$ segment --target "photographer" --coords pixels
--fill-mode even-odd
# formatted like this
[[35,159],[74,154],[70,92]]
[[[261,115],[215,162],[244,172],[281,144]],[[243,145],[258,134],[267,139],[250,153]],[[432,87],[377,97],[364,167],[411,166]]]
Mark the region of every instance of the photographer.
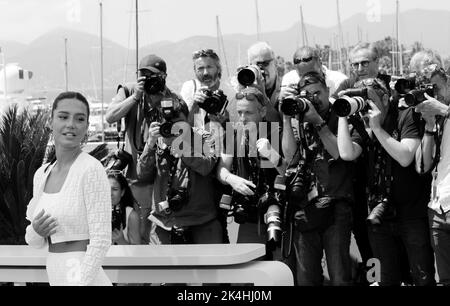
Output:
[[[180,94],[183,99],[186,103],[189,109],[189,123],[196,127],[205,128],[205,124],[212,120],[218,121],[221,123],[226,122],[228,115],[225,110],[227,102],[227,98],[220,89],[220,81],[222,74],[222,70],[220,60],[216,52],[211,49],[202,49],[193,53],[194,72],[196,78],[185,82],[182,86]],[[210,108],[212,111],[207,113]]]
[[[219,57],[215,51],[211,49],[204,49],[194,52],[192,58],[194,66],[194,71],[196,78],[185,82],[182,87],[180,95],[186,103],[189,109],[189,114],[188,121],[194,127],[204,129],[211,133],[221,129],[225,126],[225,122],[229,120],[229,115],[226,109],[228,102],[227,97],[220,88],[220,81],[222,74],[222,69]],[[215,201],[218,204],[223,193],[223,185],[216,180],[214,181]],[[224,232],[224,242],[230,243],[227,230],[227,217],[220,214],[219,219],[222,225]],[[223,144],[215,144],[219,147]]]
[[[281,157],[271,145],[269,140],[270,136],[266,138],[259,134],[257,130],[262,122],[266,122],[266,101],[262,93],[257,88],[249,87],[237,93],[235,97],[239,123],[235,125],[236,130],[240,128],[242,133],[236,131],[234,135],[239,135],[243,138],[234,137],[234,144],[232,150],[227,149],[227,153],[222,155],[217,168],[217,177],[223,184],[231,186],[234,192],[232,201],[235,205],[231,209],[236,222],[240,224],[238,234],[237,243],[266,243],[269,237],[263,233],[267,231],[259,226],[263,215],[269,207],[265,207],[263,202],[260,208],[258,202],[265,193],[273,191],[273,183],[277,173],[276,169],[284,174],[283,162]],[[263,166],[261,159],[249,152],[259,152],[260,157],[265,159],[270,164]],[[254,139],[255,143],[245,137],[245,130],[250,135],[258,135]],[[271,259],[273,249],[267,247],[267,259]],[[243,151],[245,154],[238,153]]]
[[428,217],[430,229],[432,246],[435,253],[437,270],[439,277],[439,283],[448,286],[450,285],[450,233],[449,228],[450,212],[450,200],[449,196],[450,192],[449,186],[450,174],[448,168],[450,154],[448,150],[449,146],[448,139],[448,124],[450,97],[450,92],[448,84],[448,77],[442,67],[440,56],[431,50],[426,50],[416,53],[412,58],[410,64],[410,70],[429,79],[430,83],[436,86],[436,97],[433,98],[426,94],[426,100],[415,107],[416,112],[420,112],[426,123],[425,130],[421,146],[416,157],[416,162],[419,166],[417,170],[421,173],[427,173],[432,172],[432,188],[431,199],[428,205]]
[[[199,136],[203,139],[202,150],[208,147],[204,137],[198,135],[199,130],[193,128],[187,123],[188,111],[187,105],[180,99],[162,100],[162,113],[163,119],[151,122],[149,133],[146,144],[137,164],[137,172],[138,178],[154,181],[152,211],[149,218],[156,224],[156,236],[161,244],[187,244],[222,243],[223,235],[221,225],[217,218],[217,210],[214,200],[214,190],[213,179],[209,174],[215,167],[217,159],[211,152],[194,152],[191,145],[193,138]],[[183,130],[180,135],[172,134],[179,130]],[[182,152],[178,144],[180,140],[182,141]]]
[[147,218],[151,208],[151,202],[152,186],[149,182],[138,179],[136,173],[136,165],[138,156],[142,151],[149,132],[149,126],[152,121],[150,117],[154,115],[149,110],[160,108],[160,103],[163,98],[176,96],[166,85],[167,69],[165,61],[161,58],[152,54],[142,58],[139,64],[138,77],[137,82],[124,85],[119,85],[117,94],[109,105],[106,114],[106,120],[109,124],[120,121],[125,117],[125,150],[131,153],[133,162],[128,166],[126,176],[130,183],[133,195],[142,208],[141,211],[141,234],[144,243],[152,243],[151,225]]
[[282,81],[281,86],[280,99],[284,99],[285,97],[298,95],[296,88],[299,81],[302,76],[309,72],[318,72],[325,80],[326,84],[329,89],[330,94],[334,93],[339,86],[347,77],[339,71],[334,71],[329,69],[323,65],[320,55],[320,50],[308,46],[304,46],[297,49],[293,56],[293,62],[296,68],[284,75]]
[[[249,86],[254,87],[261,91],[268,102],[266,104],[266,118],[267,122],[277,122],[281,123],[281,118],[276,105],[280,91],[281,81],[278,75],[276,64],[276,57],[272,47],[265,42],[258,42],[250,46],[247,51],[249,67],[256,68],[256,79],[254,83],[250,85],[244,84],[236,84],[235,92],[238,92]],[[236,111],[235,101],[229,104],[228,109],[230,113],[230,120],[233,122],[239,122],[239,117]]]
[[[294,213],[291,221],[294,225],[293,242],[296,264],[296,279],[298,285],[323,286],[323,273],[321,263],[324,250],[330,279],[332,285],[351,285],[351,270],[349,249],[351,232],[353,192],[352,184],[353,164],[341,159],[339,154],[336,137],[338,125],[338,117],[331,108],[329,100],[329,91],[323,76],[316,72],[308,72],[301,78],[297,87],[305,95],[281,100],[280,108],[283,113],[283,134],[282,139],[283,151],[286,161],[297,166],[295,177],[290,184],[290,198],[288,204],[294,207]],[[295,134],[292,125],[292,117],[296,117],[300,123]],[[354,131],[352,146],[361,142],[358,133]]]
[[[356,83],[354,87],[364,93],[356,97],[362,104],[359,110],[363,115],[363,119],[354,119],[354,124],[364,139],[364,146],[358,147],[351,145],[348,130],[348,121],[344,114],[339,120],[338,147],[343,160],[354,160],[364,151],[363,163],[366,165],[368,205],[370,213],[367,219],[368,223],[369,238],[374,256],[380,261],[381,273],[381,280],[379,284],[383,286],[400,286],[402,279],[402,251],[403,245],[406,251],[412,278],[415,285],[431,285],[435,284],[434,277],[433,256],[430,245],[427,231],[426,212],[426,204],[429,198],[429,176],[419,176],[415,170],[414,159],[415,153],[420,143],[421,133],[420,118],[414,112],[413,108],[400,110],[395,103],[390,102],[389,91],[382,80],[375,78],[366,78]],[[341,93],[341,99],[348,101],[350,91]],[[333,106],[337,107],[341,101],[336,100]]]

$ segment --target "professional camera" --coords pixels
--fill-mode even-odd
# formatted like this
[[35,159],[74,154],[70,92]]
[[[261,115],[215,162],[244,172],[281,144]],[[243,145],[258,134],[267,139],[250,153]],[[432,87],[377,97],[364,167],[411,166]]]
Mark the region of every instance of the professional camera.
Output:
[[289,97],[287,97],[281,100],[280,110],[281,108],[281,110],[285,115],[292,116],[298,115],[306,113],[309,109],[309,104],[308,106],[307,101],[311,101],[315,98],[309,94],[305,91],[301,91],[300,95]]
[[404,98],[405,102],[408,106],[415,106],[422,102],[426,100],[425,93],[434,98],[437,92],[437,88],[435,84],[428,83],[415,77],[409,77],[411,78],[398,79],[394,87],[396,91],[400,94],[400,96]]
[[113,154],[113,155],[108,156],[106,160],[107,160],[105,167],[107,171],[114,170],[123,171],[128,165],[132,164],[132,158],[131,154],[126,151],[122,149],[117,149]]
[[173,120],[179,116],[179,111],[175,110],[174,103],[172,99],[165,99],[161,101],[161,106],[162,116],[164,120],[164,121],[161,125],[159,131],[162,137],[167,138],[171,137],[175,136],[177,136],[172,134],[172,128],[174,123]]
[[288,203],[292,203],[298,206],[299,205],[304,202],[307,197],[309,191],[311,176],[311,172],[308,168],[304,160],[301,160],[298,167],[296,172],[291,173],[288,179],[289,184],[286,193]]
[[236,223],[241,224],[248,222],[256,222],[257,220],[258,210],[257,208],[258,198],[256,195],[250,196],[246,196],[236,192],[237,193],[233,193],[233,198],[232,205],[233,209],[232,214]]
[[368,105],[366,101],[368,98],[368,91],[366,87],[362,88],[355,88],[349,89],[344,92],[344,95],[337,99],[335,101],[332,106],[333,111],[340,117],[345,117],[350,116],[357,112],[363,111],[363,110],[367,109]]
[[278,244],[281,240],[282,229],[281,226],[281,209],[280,204],[277,200],[276,195],[272,192],[267,192],[261,196],[258,204],[261,210],[266,212],[264,215],[264,221],[267,226],[267,239],[268,243],[274,245]]
[[396,216],[396,212],[395,208],[389,200],[388,198],[383,198],[379,201],[375,201],[372,206],[369,202],[369,206],[371,209],[371,211],[368,217],[367,216],[367,221],[373,225],[376,225],[381,224],[383,220],[388,220],[393,218]]
[[115,205],[112,209],[112,219],[111,217],[112,223],[112,229],[113,231],[116,229],[120,230],[121,229],[122,221],[120,209],[120,207],[116,206]]
[[171,188],[168,190],[167,195],[168,200],[158,203],[160,210],[164,212],[166,214],[171,214],[172,212],[176,212],[180,210],[184,206],[188,203],[189,197],[187,188],[185,188],[181,187],[177,189]]
[[146,77],[144,85],[144,91],[148,94],[152,95],[160,93],[164,91],[165,87],[165,79],[162,75],[156,74],[155,75],[147,76]]
[[207,97],[203,103],[199,104],[199,107],[205,110],[207,113],[215,115],[221,113],[222,110],[227,101],[227,97],[223,92],[223,91],[219,89],[215,91],[212,91],[208,89],[201,90]]
[[246,87],[253,85],[258,85],[258,81],[264,81],[265,79],[265,71],[260,68],[259,66],[255,65],[250,65],[245,67],[238,70],[237,79],[239,83],[240,84]]

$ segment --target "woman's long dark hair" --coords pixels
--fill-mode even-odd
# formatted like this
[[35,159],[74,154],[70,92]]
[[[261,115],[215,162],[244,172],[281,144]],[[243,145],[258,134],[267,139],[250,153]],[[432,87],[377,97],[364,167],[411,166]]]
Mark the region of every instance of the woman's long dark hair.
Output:
[[126,226],[126,207],[130,207],[134,209],[134,205],[137,203],[133,196],[127,180],[120,171],[114,170],[108,172],[108,178],[110,178],[116,180],[119,184],[121,189],[125,191],[123,196],[121,197],[120,202],[119,204],[123,227],[124,229]]

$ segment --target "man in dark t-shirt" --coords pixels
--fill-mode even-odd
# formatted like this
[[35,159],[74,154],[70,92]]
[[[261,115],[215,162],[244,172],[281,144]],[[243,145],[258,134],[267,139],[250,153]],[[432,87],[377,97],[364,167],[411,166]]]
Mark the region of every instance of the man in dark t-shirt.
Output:
[[[398,111],[397,106],[389,102],[388,91],[378,79],[367,79],[354,86],[368,88],[368,102],[370,109],[364,119],[367,139],[364,143],[364,147],[360,148],[350,145],[350,138],[344,133],[338,134],[338,145],[340,154],[353,161],[364,151],[364,162],[366,166],[368,203],[370,209],[369,238],[374,255],[380,261],[381,271],[381,285],[392,286],[401,285],[401,246],[405,247],[413,280],[415,285],[435,285],[434,274],[434,260],[429,238],[426,209],[430,192],[430,176],[420,176],[415,170],[414,158],[421,139],[421,126],[419,118],[412,108]],[[347,118],[342,117],[339,122],[341,130],[345,130],[348,126]],[[378,208],[384,208],[384,212]]]
[[[308,96],[307,111],[303,114],[297,114],[295,119],[283,113],[283,135],[282,140],[283,152],[287,162],[296,165],[305,165],[303,169],[297,168],[296,172],[304,178],[301,190],[305,196],[294,196],[289,199],[289,205],[293,206],[295,211],[293,221],[295,229],[293,233],[293,252],[295,256],[296,284],[306,286],[323,286],[323,277],[321,263],[324,250],[331,284],[336,286],[351,285],[350,246],[352,211],[351,206],[354,199],[352,183],[353,179],[354,163],[343,160],[338,151],[336,134],[338,133],[338,117],[331,108],[328,89],[324,78],[316,72],[305,73],[299,82],[298,88]],[[360,143],[360,138],[355,130],[354,135],[349,136],[351,143]],[[313,218],[314,213],[320,214],[319,218]],[[282,105],[281,110],[286,111]],[[327,208],[331,210],[326,213]]]

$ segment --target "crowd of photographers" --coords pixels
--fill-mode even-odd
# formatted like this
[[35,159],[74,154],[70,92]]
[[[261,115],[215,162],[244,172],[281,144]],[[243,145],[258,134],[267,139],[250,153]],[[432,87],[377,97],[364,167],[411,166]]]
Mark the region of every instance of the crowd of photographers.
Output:
[[[323,66],[318,49],[302,47],[295,51],[293,58],[295,69],[281,78],[277,72],[274,51],[266,42],[259,42],[248,48],[248,65],[238,69],[232,81],[235,92],[227,96],[221,85],[222,68],[218,55],[211,49],[195,51],[192,57],[195,78],[184,83],[179,96],[166,86],[167,63],[157,55],[148,55],[140,60],[137,82],[118,86],[117,94],[108,108],[106,118],[109,123],[125,121],[125,147],[117,152],[119,162],[110,167],[117,171],[124,171],[139,209],[139,225],[132,225],[133,233],[138,229],[143,244],[189,244],[230,243],[227,226],[231,216],[239,226],[237,243],[265,243],[267,252],[265,260],[281,260],[292,269],[296,285],[324,285],[323,262],[325,259],[331,285],[377,284],[391,286],[407,283],[417,285],[435,285],[436,266],[439,284],[450,285],[450,158],[447,121],[450,92],[439,55],[429,50],[421,51],[411,59],[409,76],[393,77],[379,72],[377,51],[368,43],[359,43],[349,54],[351,72],[349,76]],[[362,276],[358,281],[353,273],[350,252],[352,232],[355,238],[362,261],[358,270]]]

